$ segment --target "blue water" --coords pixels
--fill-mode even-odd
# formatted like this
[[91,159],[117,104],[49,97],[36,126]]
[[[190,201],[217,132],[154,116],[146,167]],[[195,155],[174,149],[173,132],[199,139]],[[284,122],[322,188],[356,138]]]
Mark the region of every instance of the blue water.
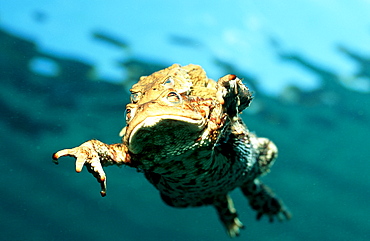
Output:
[[[177,209],[166,206],[161,200],[157,192],[145,179],[142,174],[128,167],[109,167],[105,169],[108,177],[108,189],[106,198],[100,197],[98,184],[86,170],[78,174],[74,172],[74,158],[62,158],[58,167],[51,162],[51,155],[59,149],[77,146],[88,139],[98,139],[106,143],[116,143],[120,141],[118,133],[125,124],[124,117],[125,104],[129,101],[128,89],[142,75],[146,75],[172,64],[169,60],[139,55],[135,50],[134,44],[114,36],[89,32],[92,41],[101,41],[107,48],[118,49],[126,54],[117,66],[125,75],[122,81],[107,78],[94,72],[98,64],[81,57],[42,48],[42,44],[31,37],[18,34],[8,27],[2,27],[0,21],[0,120],[1,152],[0,240],[172,240],[176,241],[189,240],[229,240],[212,207]],[[368,174],[370,150],[368,144],[370,113],[369,83],[370,79],[370,52],[351,45],[336,46],[335,51],[352,66],[352,75],[344,78],[342,69],[326,65],[302,52],[281,48],[276,44],[267,51],[281,64],[295,72],[310,76],[317,81],[316,87],[305,87],[300,90],[300,79],[285,82],[285,87],[271,95],[262,78],[240,68],[239,63],[222,59],[211,50],[206,54],[213,64],[208,73],[215,78],[228,73],[238,74],[254,92],[255,98],[250,108],[242,114],[246,124],[259,135],[271,138],[279,147],[279,157],[272,170],[263,180],[282,198],[294,215],[289,222],[270,224],[266,218],[257,222],[246,200],[237,189],[231,194],[241,219],[246,228],[236,240],[370,240],[370,230],[369,215],[370,179]],[[195,36],[172,36],[168,37],[181,47],[193,49],[200,45]],[[50,16],[38,10],[35,21],[48,23]],[[265,69],[273,73],[277,69]],[[201,64],[195,59],[192,63]]]

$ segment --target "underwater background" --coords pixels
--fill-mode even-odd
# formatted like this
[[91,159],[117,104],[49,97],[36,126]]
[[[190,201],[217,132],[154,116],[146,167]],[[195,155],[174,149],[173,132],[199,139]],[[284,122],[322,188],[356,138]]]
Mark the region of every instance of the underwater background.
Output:
[[291,221],[270,224],[266,217],[256,222],[254,213],[238,189],[232,195],[241,220],[246,227],[235,240],[269,241],[274,240],[370,240],[370,149],[369,144],[370,124],[370,2],[366,0],[342,1],[319,0],[253,1],[166,1],[70,0],[10,1],[0,0],[0,155],[0,240],[171,240],[176,241],[199,240],[207,241],[229,240],[212,207],[177,209],[164,205],[156,191],[142,175],[129,167],[105,167],[108,179],[108,189],[106,198],[101,198],[99,185],[85,169],[79,174],[75,173],[73,158],[62,158],[58,167],[52,163],[51,156],[57,150],[77,146],[89,139],[98,139],[108,144],[120,142],[118,133],[125,124],[124,109],[129,100],[129,89],[140,77],[177,63],[184,65],[191,63],[203,66],[209,77],[216,79],[229,73],[238,75],[253,90],[255,98],[248,110],[243,113],[243,119],[252,131],[272,139],[279,147],[279,156],[271,172],[262,179],[282,198],[293,214]]

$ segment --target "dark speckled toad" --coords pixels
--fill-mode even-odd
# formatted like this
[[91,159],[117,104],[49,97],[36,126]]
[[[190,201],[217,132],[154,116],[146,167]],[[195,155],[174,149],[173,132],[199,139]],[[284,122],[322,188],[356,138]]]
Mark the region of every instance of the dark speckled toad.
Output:
[[117,165],[126,165],[136,168],[144,173],[146,178],[158,189],[164,202],[171,206],[178,207],[213,205],[217,211],[220,219],[231,237],[237,236],[243,225],[239,220],[231,198],[227,194],[235,188],[240,188],[252,207],[257,213],[257,219],[266,214],[271,221],[276,217],[281,220],[290,218],[290,214],[273,192],[257,178],[268,172],[277,155],[277,147],[267,138],[260,138],[249,132],[239,115],[250,104],[252,97],[247,87],[234,75],[226,75],[216,82],[208,78],[202,68],[196,65],[181,66],[176,64],[141,79],[131,90],[131,103],[126,106],[126,118],[127,126],[121,131],[122,143],[109,145],[96,140],[90,140],[75,148],[58,151],[53,157],[55,164],[60,156],[72,156],[76,158],[76,171],[80,172],[84,166],[100,182],[102,196],[106,195],[106,177],[102,166]]

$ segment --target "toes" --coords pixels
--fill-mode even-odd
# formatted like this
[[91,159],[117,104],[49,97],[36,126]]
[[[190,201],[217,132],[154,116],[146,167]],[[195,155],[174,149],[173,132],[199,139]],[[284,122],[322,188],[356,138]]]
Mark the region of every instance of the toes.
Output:
[[76,172],[81,172],[82,169],[86,161],[87,157],[87,155],[83,152],[86,152],[79,147],[76,148],[68,149],[64,149],[57,152],[53,154],[52,159],[53,157],[53,161],[55,164],[59,164],[58,160],[60,157],[67,156],[71,156],[76,158]]
[[85,166],[86,161],[87,161],[85,156],[83,156],[79,155],[77,158],[75,165],[76,167],[76,172],[78,172],[78,173],[82,171],[84,164]]
[[286,220],[288,220],[292,218],[292,214],[287,210],[285,208],[282,212],[282,213]]
[[95,173],[99,174],[100,180],[102,182],[104,182],[106,178],[106,176],[102,166],[98,157],[94,158],[88,163],[90,163],[92,168]]
[[276,219],[280,222],[284,222],[282,221],[291,219],[291,215],[292,216],[290,212],[284,209],[276,213],[268,213],[258,212],[256,216],[256,219],[259,220],[265,215],[268,216],[269,222],[272,223]]
[[52,155],[53,162],[56,164],[58,164],[58,159],[63,156],[68,156],[72,155],[71,152],[72,154],[72,149],[65,149],[61,150],[57,152]]
[[53,163],[55,163],[57,166],[59,164],[58,159],[59,157],[57,153],[55,153],[52,155],[52,159]]
[[228,226],[227,230],[230,237],[235,237],[240,235],[240,229],[244,229],[244,226],[241,221],[237,218],[235,218],[232,223]]
[[87,167],[88,172],[90,172],[96,179],[100,184],[101,188],[101,189],[100,193],[102,197],[106,196],[106,175],[101,165],[98,157],[95,157],[85,162],[85,166]]
[[106,178],[104,181],[100,183],[101,185],[101,189],[100,193],[102,197],[105,197],[106,195]]
[[63,156],[71,156],[76,158],[75,167],[76,172],[80,173],[85,165],[87,168],[88,172],[92,173],[97,180],[100,183],[101,189],[100,193],[103,198],[106,194],[106,175],[100,162],[98,153],[91,147],[91,143],[88,142],[76,148],[68,149],[64,149],[54,153],[52,157],[55,164],[58,164],[58,159]]

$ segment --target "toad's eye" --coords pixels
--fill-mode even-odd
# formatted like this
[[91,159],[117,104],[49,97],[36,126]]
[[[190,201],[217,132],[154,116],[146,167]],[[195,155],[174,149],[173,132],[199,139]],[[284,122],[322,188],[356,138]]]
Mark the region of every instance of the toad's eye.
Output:
[[132,93],[130,97],[132,103],[137,103],[139,101],[141,94],[142,93],[138,92],[136,93]]
[[167,88],[173,88],[175,83],[173,79],[170,77],[168,78],[164,81],[163,86],[165,86]]
[[174,92],[170,92],[169,94],[168,92],[167,99],[168,101],[173,104],[177,104],[181,103],[182,99],[180,95],[178,93]]

